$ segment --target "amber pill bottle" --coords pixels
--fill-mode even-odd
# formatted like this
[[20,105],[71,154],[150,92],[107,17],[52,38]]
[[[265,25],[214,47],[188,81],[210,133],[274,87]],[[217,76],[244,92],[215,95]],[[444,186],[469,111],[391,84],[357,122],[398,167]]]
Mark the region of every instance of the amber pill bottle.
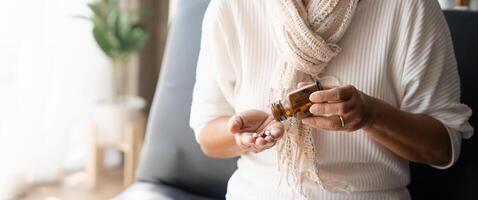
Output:
[[284,121],[291,117],[295,118],[300,119],[310,116],[309,108],[314,104],[309,100],[311,94],[322,89],[320,84],[317,80],[315,83],[305,87],[296,90],[289,93],[281,100],[275,101],[271,106],[272,113],[274,117],[277,121]]

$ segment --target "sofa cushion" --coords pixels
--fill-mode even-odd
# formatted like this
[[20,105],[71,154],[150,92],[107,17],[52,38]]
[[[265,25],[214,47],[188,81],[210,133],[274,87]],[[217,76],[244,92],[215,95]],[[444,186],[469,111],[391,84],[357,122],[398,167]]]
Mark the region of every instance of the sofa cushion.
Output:
[[192,194],[182,190],[178,188],[173,187],[162,184],[142,182],[137,182],[131,186],[125,191],[121,194],[112,200],[131,200],[135,199],[142,200],[179,200],[177,199],[186,200],[212,200],[212,199]]
[[236,160],[214,160],[204,156],[195,139],[193,132],[189,126],[189,118],[192,99],[192,92],[195,81],[195,73],[199,51],[202,19],[208,4],[209,0],[179,0],[176,15],[171,24],[160,77],[148,123],[146,139],[137,172],[137,180],[153,183],[162,183],[195,194],[208,197],[221,198],[225,197],[227,182],[236,167]]

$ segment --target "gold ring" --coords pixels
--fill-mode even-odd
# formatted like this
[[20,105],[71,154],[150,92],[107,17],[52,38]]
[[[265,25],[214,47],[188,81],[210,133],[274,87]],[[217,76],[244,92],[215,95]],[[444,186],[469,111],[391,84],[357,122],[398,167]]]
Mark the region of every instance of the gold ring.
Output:
[[341,123],[343,129],[345,126],[345,122],[342,116],[340,114],[339,116]]

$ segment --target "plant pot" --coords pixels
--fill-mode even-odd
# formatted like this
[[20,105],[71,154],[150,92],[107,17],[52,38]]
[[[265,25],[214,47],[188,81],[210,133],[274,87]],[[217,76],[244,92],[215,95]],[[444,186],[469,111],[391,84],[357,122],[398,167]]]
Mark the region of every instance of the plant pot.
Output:
[[116,144],[124,140],[124,134],[128,123],[131,123],[141,119],[143,116],[143,112],[146,105],[146,101],[142,98],[133,96],[117,97],[114,100],[110,99],[101,100],[97,102],[94,115],[94,122],[96,127],[97,133],[97,142],[102,145],[111,146]]

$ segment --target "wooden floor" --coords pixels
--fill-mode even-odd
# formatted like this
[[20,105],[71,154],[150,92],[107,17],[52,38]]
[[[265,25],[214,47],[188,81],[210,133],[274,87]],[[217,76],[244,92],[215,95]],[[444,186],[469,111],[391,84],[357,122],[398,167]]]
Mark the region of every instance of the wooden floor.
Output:
[[79,172],[68,174],[63,180],[58,183],[44,184],[36,186],[31,189],[24,195],[19,200],[106,200],[110,199],[121,192],[123,190],[122,175],[122,169],[117,169],[103,172],[99,179],[99,186],[95,189],[89,189],[86,185],[86,172]]

